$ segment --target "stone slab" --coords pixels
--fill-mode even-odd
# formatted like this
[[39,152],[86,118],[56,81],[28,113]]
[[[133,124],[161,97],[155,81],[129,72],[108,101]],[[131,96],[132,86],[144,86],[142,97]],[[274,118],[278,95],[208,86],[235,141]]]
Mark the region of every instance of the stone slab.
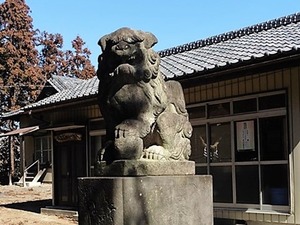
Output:
[[100,173],[103,176],[149,176],[183,175],[195,175],[195,161],[165,161],[143,160],[117,160],[108,166],[102,167],[102,174]]
[[203,176],[195,175],[188,175],[186,176],[156,176],[134,177],[97,177],[79,178],[79,225],[176,225],[213,225],[212,177],[208,175]]
[[78,220],[78,212],[73,210],[58,208],[56,208],[52,206],[48,206],[48,207],[40,209],[40,213],[44,215],[49,215],[53,216],[53,215],[61,217],[65,217],[72,218],[74,220]]

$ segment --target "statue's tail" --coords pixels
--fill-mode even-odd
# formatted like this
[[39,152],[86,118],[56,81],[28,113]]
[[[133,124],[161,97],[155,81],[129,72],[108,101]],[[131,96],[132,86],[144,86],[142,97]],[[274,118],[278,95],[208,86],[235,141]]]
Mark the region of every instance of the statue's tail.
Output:
[[176,112],[180,115],[188,116],[185,103],[184,95],[181,84],[180,83],[176,81],[171,80],[166,82],[167,90],[168,94],[168,98],[169,102],[175,106]]

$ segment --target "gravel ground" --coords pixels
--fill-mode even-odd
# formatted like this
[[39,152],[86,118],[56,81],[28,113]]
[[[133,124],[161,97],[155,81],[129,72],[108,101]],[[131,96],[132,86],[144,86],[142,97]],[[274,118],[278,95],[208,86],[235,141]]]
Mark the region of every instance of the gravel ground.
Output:
[[39,187],[30,187],[8,186],[0,186],[0,224],[11,225],[30,225],[34,224],[41,225],[71,225],[78,224],[77,222],[69,218],[65,218],[61,217],[44,215],[40,214],[40,208],[51,205],[51,184],[44,184]]

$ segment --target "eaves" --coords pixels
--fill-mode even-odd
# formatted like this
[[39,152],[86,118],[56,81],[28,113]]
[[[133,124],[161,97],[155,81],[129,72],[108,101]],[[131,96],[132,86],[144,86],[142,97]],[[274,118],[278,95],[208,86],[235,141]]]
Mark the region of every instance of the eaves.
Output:
[[57,102],[55,103],[37,106],[33,108],[25,108],[23,114],[34,113],[46,112],[50,111],[61,110],[65,108],[75,107],[80,106],[84,106],[93,104],[97,104],[97,94],[94,94],[85,96],[82,97],[69,99],[64,101]]

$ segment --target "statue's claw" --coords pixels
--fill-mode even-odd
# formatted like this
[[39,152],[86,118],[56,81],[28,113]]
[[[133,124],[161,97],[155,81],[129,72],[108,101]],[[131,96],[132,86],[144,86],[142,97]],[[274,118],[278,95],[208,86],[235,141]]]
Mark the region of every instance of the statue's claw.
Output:
[[143,159],[154,160],[158,160],[162,161],[167,160],[170,158],[170,153],[166,149],[161,146],[154,145],[144,150],[141,158]]

